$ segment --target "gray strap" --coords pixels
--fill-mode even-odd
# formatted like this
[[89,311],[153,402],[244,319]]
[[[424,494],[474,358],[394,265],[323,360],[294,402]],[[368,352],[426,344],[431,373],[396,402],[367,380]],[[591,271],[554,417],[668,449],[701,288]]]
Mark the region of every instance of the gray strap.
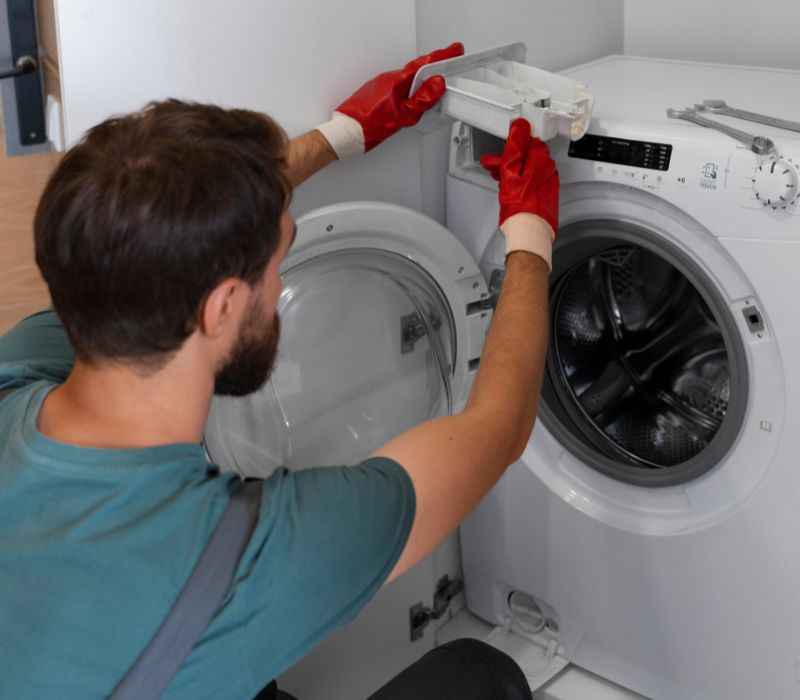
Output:
[[252,480],[238,484],[223,514],[192,573],[171,611],[153,638],[111,696],[111,700],[146,700],[159,698],[217,612],[233,580],[240,559],[249,541],[258,518],[263,480]]

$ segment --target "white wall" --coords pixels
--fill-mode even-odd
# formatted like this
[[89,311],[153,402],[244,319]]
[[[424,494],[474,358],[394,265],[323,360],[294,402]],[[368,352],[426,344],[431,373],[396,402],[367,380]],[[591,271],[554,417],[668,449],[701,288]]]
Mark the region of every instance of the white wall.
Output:
[[528,46],[527,63],[546,70],[560,70],[604,55],[623,52],[623,0],[493,0],[486,2],[471,0],[417,0],[417,47],[421,53],[460,39],[468,52],[522,40]]
[[624,42],[626,54],[677,59],[800,69],[800,2],[796,0],[701,0],[625,0],[625,15]]

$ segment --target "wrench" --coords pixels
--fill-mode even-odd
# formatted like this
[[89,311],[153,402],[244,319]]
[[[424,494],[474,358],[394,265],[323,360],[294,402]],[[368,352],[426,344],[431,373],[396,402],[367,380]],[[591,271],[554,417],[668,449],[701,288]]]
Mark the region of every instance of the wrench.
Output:
[[773,117],[731,107],[727,105],[725,101],[721,100],[704,100],[702,105],[695,104],[695,110],[727,115],[745,120],[789,130],[800,132],[800,123]]
[[774,151],[774,144],[771,139],[761,136],[754,136],[748,133],[706,118],[697,114],[695,109],[688,108],[683,110],[667,109],[667,117],[675,119],[682,119],[701,126],[713,129],[730,136],[750,147],[752,151],[760,155],[768,154]]

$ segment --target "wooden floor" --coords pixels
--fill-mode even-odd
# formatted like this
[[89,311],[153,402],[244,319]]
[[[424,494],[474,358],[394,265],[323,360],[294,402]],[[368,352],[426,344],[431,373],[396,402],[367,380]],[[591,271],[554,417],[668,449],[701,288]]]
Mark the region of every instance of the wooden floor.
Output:
[[[6,158],[0,129],[0,335],[23,317],[48,305],[49,299],[46,287],[35,264],[33,253],[32,223],[36,205],[48,178],[58,162],[59,153],[48,153],[12,158]],[[2,115],[0,111],[0,128],[2,126]]]

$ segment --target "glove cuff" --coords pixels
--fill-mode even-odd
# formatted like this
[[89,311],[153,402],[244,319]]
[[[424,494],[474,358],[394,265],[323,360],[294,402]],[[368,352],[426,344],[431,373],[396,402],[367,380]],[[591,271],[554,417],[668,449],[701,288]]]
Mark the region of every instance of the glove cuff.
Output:
[[506,256],[515,251],[525,251],[541,257],[547,265],[549,270],[552,270],[552,245],[555,239],[555,234],[551,226],[542,218],[531,213],[521,212],[508,217],[500,227],[506,239]]
[[361,124],[353,118],[339,112],[334,112],[330,120],[316,127],[328,142],[340,161],[353,155],[364,153],[365,149],[364,133]]

